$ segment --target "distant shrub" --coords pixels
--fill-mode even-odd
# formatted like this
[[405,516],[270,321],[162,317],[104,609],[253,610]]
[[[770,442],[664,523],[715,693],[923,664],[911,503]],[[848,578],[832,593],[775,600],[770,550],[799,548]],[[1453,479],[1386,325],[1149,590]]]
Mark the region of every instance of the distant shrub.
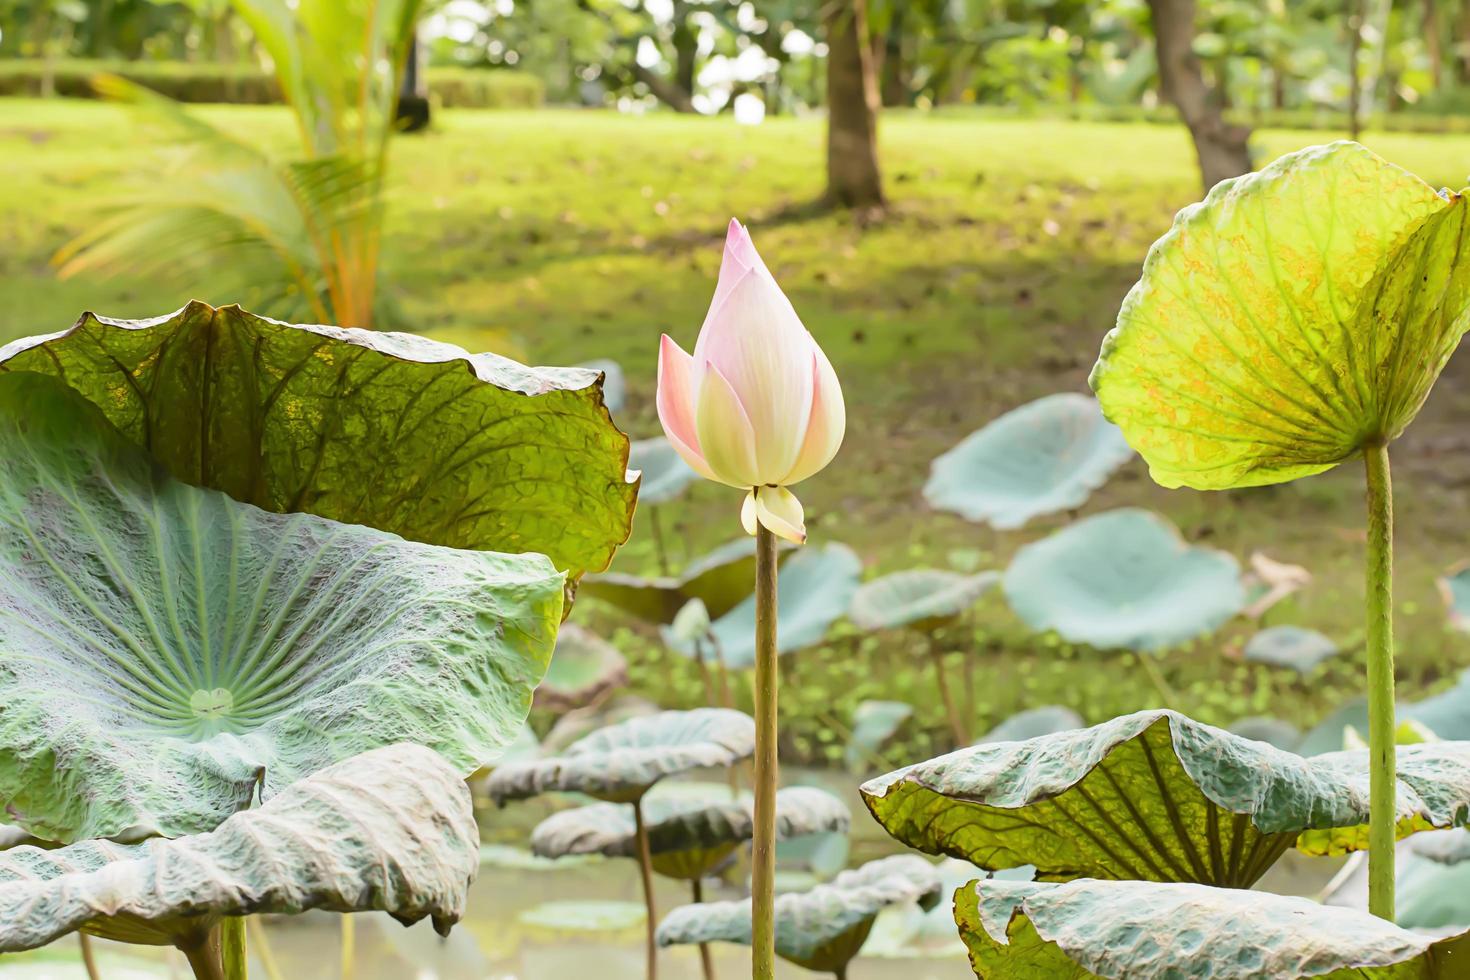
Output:
[[[69,59],[53,61],[49,67],[53,94],[67,97],[96,98],[91,79],[102,72],[115,74],[184,103],[235,103],[260,104],[280,102],[280,92],[273,75],[252,66],[171,62],[121,62]],[[429,68],[428,81],[431,98],[448,107],[481,108],[535,108],[544,103],[544,82],[533,76],[502,69],[453,68]],[[47,64],[39,59],[0,60],[0,96],[40,96],[46,91]]]

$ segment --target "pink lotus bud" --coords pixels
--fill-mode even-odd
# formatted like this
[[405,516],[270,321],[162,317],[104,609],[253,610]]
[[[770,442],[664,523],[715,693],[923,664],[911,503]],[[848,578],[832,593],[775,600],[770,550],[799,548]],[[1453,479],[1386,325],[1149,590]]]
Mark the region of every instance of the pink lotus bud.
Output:
[[802,506],[787,488],[821,471],[837,452],[845,433],[845,406],[835,371],[758,255],[745,228],[733,219],[729,226],[719,280],[692,357],[665,334],[660,343],[657,410],[668,440],[693,469],[705,478],[750,491],[741,516],[746,530],[754,535],[757,521],[779,536],[800,543],[805,540]]

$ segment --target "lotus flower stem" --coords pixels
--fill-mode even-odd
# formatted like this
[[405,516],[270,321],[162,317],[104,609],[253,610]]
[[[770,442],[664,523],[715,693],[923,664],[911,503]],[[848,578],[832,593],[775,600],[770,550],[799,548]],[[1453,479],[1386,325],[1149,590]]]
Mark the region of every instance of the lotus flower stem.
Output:
[[226,916],[220,924],[220,954],[225,980],[246,980],[248,973],[246,946],[246,918],[242,916]]
[[964,747],[971,743],[948,682],[942,652],[932,637],[926,636],[925,641],[934,669],[939,693],[945,709],[956,748]]
[[1369,724],[1370,781],[1369,853],[1369,912],[1392,922],[1395,916],[1396,764],[1392,613],[1392,537],[1393,533],[1392,488],[1387,444],[1364,447],[1368,517],[1366,594],[1367,684]]
[[656,928],[658,920],[654,892],[650,846],[640,798],[633,801],[639,867],[646,912],[646,980],[656,980],[657,973],[656,944]]
[[[708,943],[699,943],[699,950],[704,980],[716,980],[711,950]],[[704,902],[702,883],[702,879],[697,876],[691,882],[692,901],[695,905]]]
[[775,796],[778,780],[777,725],[778,674],[777,657],[777,551],[774,534],[761,524],[757,531],[756,602],[756,664],[754,702],[757,737],[754,764],[755,815],[752,852],[752,980],[773,980],[775,966],[774,890]]
[[185,956],[196,980],[226,980],[221,958],[221,926],[215,926],[206,934],[190,945],[178,947]]
[[1164,677],[1162,672],[1154,658],[1155,654],[1140,650],[1134,653],[1138,658],[1143,669],[1162,701],[1161,707],[1169,707],[1177,702],[1177,696]]
[[78,932],[78,937],[84,966],[89,980],[101,980],[101,975],[95,960],[94,952],[90,935]]

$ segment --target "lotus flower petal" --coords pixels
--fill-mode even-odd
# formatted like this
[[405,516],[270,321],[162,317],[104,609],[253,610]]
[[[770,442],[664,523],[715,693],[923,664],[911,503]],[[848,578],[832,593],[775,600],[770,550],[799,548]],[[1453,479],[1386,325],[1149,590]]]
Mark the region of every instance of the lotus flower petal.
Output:
[[784,487],[761,487],[755,494],[755,509],[759,523],[778,536],[797,544],[805,544],[806,537],[803,508],[798,498]]
[[662,335],[660,346],[656,403],[658,415],[670,443],[689,466],[703,477],[718,482],[700,451],[695,418],[695,400],[696,388],[692,358],[667,335]]
[[823,469],[832,460],[842,443],[845,433],[845,404],[840,384],[829,360],[821,348],[813,344],[814,358],[813,402],[805,438],[794,465],[780,484],[789,486],[799,483]]

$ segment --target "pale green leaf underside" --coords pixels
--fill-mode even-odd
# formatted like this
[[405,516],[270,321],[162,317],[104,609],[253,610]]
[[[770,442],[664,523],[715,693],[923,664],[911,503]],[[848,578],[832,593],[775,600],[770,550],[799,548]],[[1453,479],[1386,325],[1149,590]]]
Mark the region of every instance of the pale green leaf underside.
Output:
[[[1470,927],[1470,833],[1462,829],[1421,832],[1400,841],[1396,848],[1395,871],[1395,922],[1403,928],[1419,930],[1463,930]],[[1368,903],[1368,872],[1366,856],[1359,854],[1345,878],[1335,879],[1335,886],[1323,899],[1325,904],[1366,911]]]
[[914,713],[913,706],[905,702],[877,700],[859,702],[853,713],[849,740],[845,750],[845,762],[849,770],[859,770],[871,766],[883,745]]
[[85,315],[66,332],[16,341],[0,349],[0,370],[32,371],[54,375],[95,403],[126,436],[146,448],[177,478],[277,512],[305,511],[341,522],[374,526],[416,541],[464,549],[543,553],[574,577],[604,568],[629,532],[637,486],[626,481],[627,439],[610,421],[593,371],[528,368],[493,354],[475,354],[415,335],[279,323],[228,306],[217,310],[198,302],[156,320],[120,321]]
[[[822,642],[833,623],[847,613],[858,587],[861,562],[853,551],[844,544],[804,547],[782,565],[778,579],[777,652],[782,655]],[[731,670],[753,668],[755,661],[755,596],[747,592],[747,598],[711,624],[711,643],[701,643],[698,652],[710,657],[711,645]],[[696,656],[696,646],[665,628],[661,634],[666,644],[681,655]]]
[[[832,973],[844,967],[859,951],[878,913],[890,905],[917,902],[927,905],[939,899],[940,877],[932,864],[913,855],[900,855],[874,861],[853,870],[841,872],[832,881],[807,891],[778,895],[775,904],[775,946],[778,956],[808,969]],[[751,904],[748,900],[709,902],[677,908],[660,923],[656,938],[660,946],[723,942],[751,944]]]
[[201,938],[220,916],[262,913],[294,914],[312,908],[338,912],[385,911],[407,924],[429,916],[442,934],[461,917],[479,862],[479,839],[469,793],[458,770],[440,755],[422,746],[401,743],[352,757],[297,782],[260,807],[237,813],[211,832],[174,839],[155,838],[133,846],[92,839],[51,851],[26,845],[0,854],[0,953],[35,948],[77,929],[126,942],[186,945]]
[[[650,623],[672,624],[676,616],[690,601],[697,599],[704,603],[709,615],[717,618],[727,613],[753,593],[755,562],[755,543],[752,537],[743,537],[726,543],[692,562],[680,576],[648,578],[617,572],[588,576],[580,584],[579,595],[603,601]],[[778,552],[778,561],[783,563],[796,552],[783,546]]]
[[955,916],[977,977],[1004,977],[1008,980],[1239,980],[1305,980],[1453,980],[1470,970],[1470,934],[1441,940],[1408,931],[1362,912],[1323,906],[1306,899],[1195,884],[1082,880],[1061,884],[995,881],[974,882],[955,893]]
[[1394,439],[1410,422],[1467,326],[1470,291],[1470,254],[1465,202],[1459,194],[1439,195],[1425,182],[1353,143],[1340,142],[1287,154],[1259,172],[1217,184],[1204,201],[1180,212],[1171,231],[1154,245],[1104,344],[1090,381],[1107,415],[1148,462],[1154,479],[1165,486],[1219,489],[1283,482],[1329,469],[1369,443]]
[[[924,851],[967,859],[981,868],[996,869],[1032,864],[1042,879],[1096,878],[1189,881],[1240,887],[1251,885],[1286,850],[1295,845],[1311,853],[1340,853],[1366,846],[1368,771],[1366,751],[1332,753],[1308,759],[1198,723],[1171,711],[1144,711],[1081,730],[968,748],[872,780],[862,786],[863,798],[879,823],[898,840]],[[1470,743],[1433,743],[1399,748],[1399,819],[1401,832],[1459,825],[1470,810]]]
[[1011,607],[1032,629],[1056,631],[1064,640],[1100,647],[1157,651],[1214,631],[1241,610],[1245,599],[1237,561],[1226,553],[1186,543],[1172,524],[1157,514],[1137,508],[1121,508],[1088,517],[1019,550],[1004,574],[1003,587]]
[[668,776],[696,768],[729,766],[755,752],[755,723],[748,715],[729,709],[701,708],[688,711],[666,711],[632,718],[598,730],[577,741],[558,756],[501,765],[490,775],[489,793],[498,804],[554,791],[581,792],[609,802],[624,803],[640,798],[654,783]]
[[[733,799],[728,786],[697,784],[694,791],[666,793],[656,787],[641,801],[651,854],[656,857],[689,852],[728,848],[752,839],[754,826],[753,799],[748,793]],[[532,849],[537,855],[547,857],[594,854],[615,857],[635,857],[637,852],[636,829],[632,807],[626,804],[598,803],[556,813],[539,824],[532,833]],[[776,793],[775,833],[778,840],[819,833],[846,833],[850,827],[850,813],[845,804],[831,793],[812,787],[785,787]],[[664,783],[664,787],[684,789],[677,784]]]
[[404,740],[435,747],[467,774],[515,738],[547,663],[562,609],[563,576],[543,556],[464,551],[410,542],[386,532],[305,514],[278,515],[171,479],[104,422],[95,407],[48,377],[10,372],[0,378],[0,635],[0,796],[13,820],[44,839],[173,836],[209,830],[249,802],[257,786],[267,799],[298,778],[359,752]]
[[850,612],[854,624],[865,630],[890,629],[907,626],[922,630],[936,628],[956,619],[974,605],[1000,579],[999,572],[988,571],[969,576],[940,569],[913,569],[892,573],[864,584],[853,595]]
[[535,693],[535,705],[557,711],[575,710],[595,701],[627,681],[627,663],[620,651],[610,643],[585,628],[567,622],[560,628],[551,662],[545,678]]
[[1105,420],[1094,397],[1072,393],[1049,395],[1002,415],[935,460],[922,495],[930,505],[1003,530],[1019,528],[1033,517],[1079,508],[1133,453],[1117,427]]

